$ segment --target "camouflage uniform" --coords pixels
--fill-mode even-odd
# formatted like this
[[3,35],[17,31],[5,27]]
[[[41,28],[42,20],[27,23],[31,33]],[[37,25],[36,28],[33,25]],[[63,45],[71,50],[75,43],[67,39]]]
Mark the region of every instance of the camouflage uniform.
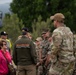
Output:
[[74,75],[76,75],[76,34],[74,34],[74,50],[75,62],[75,68],[73,74]]
[[36,46],[36,50],[37,58],[37,62],[39,62],[39,52],[41,48],[39,47],[41,46]]
[[45,58],[47,54],[49,54],[51,50],[51,46],[49,41],[47,40],[49,39],[44,39],[46,40],[43,40],[41,44],[42,48],[42,58]]
[[61,26],[54,30],[53,35],[52,33],[52,37],[53,41],[52,39],[52,44],[51,55],[50,53],[52,65],[49,70],[49,75],[72,75],[72,74],[74,67],[74,63],[75,59],[73,53],[73,34],[69,28],[67,26],[66,28],[65,25]]
[[37,67],[37,75],[41,75],[43,71],[42,65],[40,63],[39,58],[40,58],[39,54],[41,51],[41,46],[39,45],[40,46],[36,46],[36,50],[37,56],[37,63],[39,63],[39,65]]
[[[43,74],[42,75],[46,75],[48,71],[49,65],[46,66],[46,58],[48,54],[50,54],[51,51],[51,45],[50,45],[50,42],[48,41],[48,39],[46,39],[42,41],[41,45],[42,45],[42,58],[44,61],[42,65],[43,66]],[[45,59],[45,60],[44,59]]]
[[37,37],[35,41],[36,48],[37,60],[37,64],[36,68],[37,72],[37,75],[41,75],[42,73],[42,68],[43,70],[41,63],[40,58],[41,60],[41,53],[42,49],[41,48],[41,44],[42,38],[41,37]]
[[74,34],[74,47],[75,57],[76,59],[76,34]]

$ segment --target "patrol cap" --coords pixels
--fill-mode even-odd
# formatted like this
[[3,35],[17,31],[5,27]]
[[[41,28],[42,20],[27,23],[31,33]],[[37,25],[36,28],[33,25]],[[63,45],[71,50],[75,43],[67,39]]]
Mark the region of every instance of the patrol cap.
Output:
[[42,34],[46,34],[49,30],[50,29],[43,29]]
[[37,41],[42,41],[42,38],[41,37],[37,37],[36,40]]
[[9,35],[4,31],[3,30],[0,34],[1,35]]
[[46,34],[45,30],[44,32],[43,30],[42,34]]
[[62,13],[56,13],[55,15],[51,16],[50,17],[51,20],[56,20],[61,21],[66,18],[65,17]]

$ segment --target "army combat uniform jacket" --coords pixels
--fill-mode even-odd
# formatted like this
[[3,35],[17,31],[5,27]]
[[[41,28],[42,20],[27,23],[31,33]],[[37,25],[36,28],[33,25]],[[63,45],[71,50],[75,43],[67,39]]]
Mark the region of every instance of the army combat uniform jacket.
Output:
[[75,61],[75,68],[73,74],[74,75],[76,75],[76,34],[74,34],[74,39],[73,43],[74,47],[74,51]]
[[52,46],[50,57],[51,55],[51,58],[52,66],[51,66],[49,71],[49,75],[72,75],[72,74],[74,67],[75,58],[73,54],[73,34],[69,28],[64,26],[60,26],[62,27],[58,27],[58,28],[54,30],[52,37],[53,41],[52,44],[51,48]]
[[76,34],[74,34],[74,43],[73,41],[74,47],[75,57],[76,59]]

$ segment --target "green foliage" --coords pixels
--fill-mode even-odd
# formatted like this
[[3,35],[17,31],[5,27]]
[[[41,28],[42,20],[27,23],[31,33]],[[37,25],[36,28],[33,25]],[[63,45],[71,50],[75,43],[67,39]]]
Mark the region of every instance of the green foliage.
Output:
[[65,20],[65,24],[69,27],[70,27],[72,31],[76,31],[76,26],[75,28],[76,20],[75,22],[76,17],[76,13],[75,15],[76,9],[75,11],[76,7],[76,0],[50,0],[51,4],[51,7],[52,11],[51,9],[52,14],[54,14],[58,12],[60,12],[64,14],[66,18]]
[[46,21],[46,19],[50,17],[52,15],[58,12],[60,12],[64,14],[66,18],[65,21],[66,25],[70,27],[72,31],[76,31],[76,26],[75,28],[76,20],[75,22],[76,18],[76,13],[75,15],[76,9],[76,0],[13,0],[13,1],[10,6],[11,6],[11,11],[14,13],[18,14],[19,19],[22,19],[23,22],[26,27],[30,28],[31,31],[32,29],[32,23],[35,18],[36,22],[39,15],[43,16],[42,17],[42,20]]
[[47,19],[47,21],[42,21],[42,17],[40,16],[39,15],[37,23],[35,20],[32,25],[33,32],[32,33],[34,41],[37,37],[41,36],[41,35],[43,29],[48,28],[50,31],[50,23],[51,25],[50,19]]
[[9,16],[7,15],[5,16],[3,20],[3,26],[1,30],[0,31],[6,31],[8,33],[8,37],[12,40],[13,43],[21,33],[20,28],[19,29],[20,25],[22,27],[23,26],[22,21],[19,21],[19,19],[16,14],[13,14]]
[[[46,8],[46,4],[44,0],[18,0],[20,1],[16,0],[13,0],[13,1],[10,6],[11,6],[11,10],[13,13],[17,13],[20,20],[21,18],[26,27],[29,27],[31,31],[31,26],[34,19],[36,19],[36,21],[38,17],[40,14],[43,18],[44,17],[45,21],[46,19],[46,18],[48,14],[46,13],[48,13]],[[46,14],[47,14],[47,15],[46,15]],[[44,15],[45,15],[45,16],[44,16]]]

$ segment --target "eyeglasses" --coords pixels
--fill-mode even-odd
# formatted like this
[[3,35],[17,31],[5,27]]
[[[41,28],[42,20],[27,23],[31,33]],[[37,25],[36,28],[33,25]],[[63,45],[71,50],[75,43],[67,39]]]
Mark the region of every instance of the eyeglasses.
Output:
[[6,46],[8,44],[2,44]]

